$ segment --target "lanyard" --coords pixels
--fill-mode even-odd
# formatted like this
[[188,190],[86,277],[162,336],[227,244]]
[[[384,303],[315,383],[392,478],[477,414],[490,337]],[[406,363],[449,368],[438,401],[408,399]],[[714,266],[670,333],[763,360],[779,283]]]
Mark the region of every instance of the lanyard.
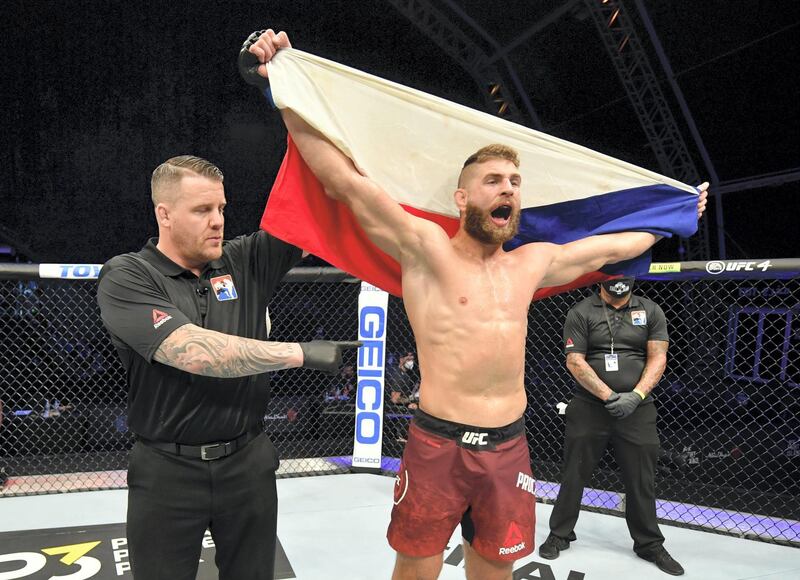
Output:
[[[604,303],[603,308],[606,321],[608,326],[611,339],[611,355],[615,354],[614,353],[614,338],[615,332],[612,328],[608,314],[607,310],[608,308],[608,304]],[[622,326],[621,322],[619,326]]]

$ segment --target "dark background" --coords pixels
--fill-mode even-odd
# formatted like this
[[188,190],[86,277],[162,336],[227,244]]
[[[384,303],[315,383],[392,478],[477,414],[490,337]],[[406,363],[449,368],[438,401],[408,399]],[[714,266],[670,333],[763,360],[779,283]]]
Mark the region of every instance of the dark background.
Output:
[[[223,169],[229,205],[226,238],[255,229],[285,148],[285,132],[278,116],[238,76],[234,60],[242,41],[252,30],[268,26],[287,30],[296,47],[475,108],[484,109],[483,89],[459,65],[388,2],[382,0],[270,1],[13,1],[5,2],[0,27],[0,241],[35,262],[103,262],[118,253],[139,248],[156,230],[149,199],[149,174],[164,159],[186,152],[208,158]],[[726,0],[645,1],[721,181],[800,167],[797,96],[799,3],[792,0],[733,2]],[[578,2],[578,7],[511,51],[509,57],[547,132],[658,171],[658,166],[592,22]],[[723,198],[728,257],[798,257],[798,182],[727,194]],[[439,0],[432,2],[487,53],[507,44],[562,4],[555,0]],[[675,259],[674,246],[656,247],[655,259]],[[687,132],[683,133],[694,155],[698,154]],[[644,27],[638,32],[651,51]],[[628,11],[635,15],[634,2],[627,0]],[[663,76],[652,53],[652,67]]]

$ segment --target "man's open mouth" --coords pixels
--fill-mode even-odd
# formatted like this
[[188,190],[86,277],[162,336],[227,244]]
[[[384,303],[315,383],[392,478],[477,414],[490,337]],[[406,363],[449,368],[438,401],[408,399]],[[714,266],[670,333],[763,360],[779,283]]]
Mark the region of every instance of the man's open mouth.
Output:
[[510,217],[512,212],[512,207],[509,205],[503,205],[494,209],[490,214],[493,222],[499,226],[503,226],[508,223]]

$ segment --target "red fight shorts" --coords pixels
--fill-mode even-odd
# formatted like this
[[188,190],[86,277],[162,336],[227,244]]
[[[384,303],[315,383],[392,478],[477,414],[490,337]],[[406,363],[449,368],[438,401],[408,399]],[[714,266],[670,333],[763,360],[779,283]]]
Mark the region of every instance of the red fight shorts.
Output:
[[390,545],[398,552],[411,557],[427,557],[443,552],[457,524],[462,523],[462,535],[481,556],[490,560],[511,562],[532,553],[534,548],[535,508],[535,481],[532,476],[529,452],[522,418],[508,426],[497,428],[483,428],[448,422],[418,410],[410,425],[408,437],[394,490],[394,506],[387,535]]

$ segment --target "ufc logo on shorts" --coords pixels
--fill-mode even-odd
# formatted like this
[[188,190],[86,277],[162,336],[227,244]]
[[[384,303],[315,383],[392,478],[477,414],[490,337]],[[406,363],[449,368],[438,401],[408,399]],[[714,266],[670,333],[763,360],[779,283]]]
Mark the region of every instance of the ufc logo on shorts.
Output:
[[463,435],[461,440],[463,444],[470,445],[483,446],[488,445],[487,439],[488,435],[487,433],[475,432],[465,432]]

